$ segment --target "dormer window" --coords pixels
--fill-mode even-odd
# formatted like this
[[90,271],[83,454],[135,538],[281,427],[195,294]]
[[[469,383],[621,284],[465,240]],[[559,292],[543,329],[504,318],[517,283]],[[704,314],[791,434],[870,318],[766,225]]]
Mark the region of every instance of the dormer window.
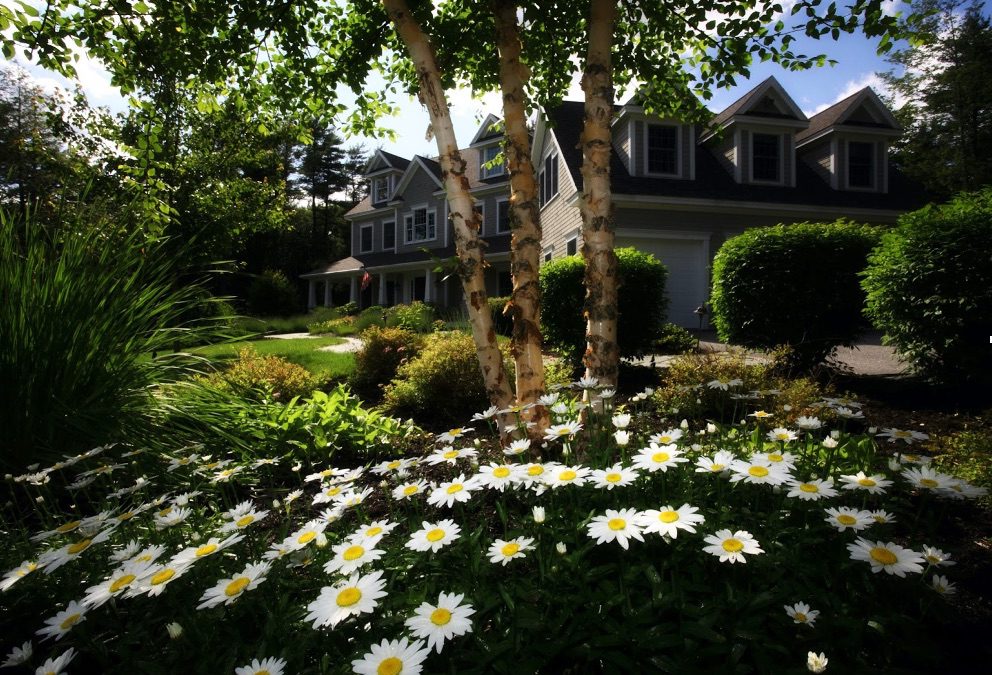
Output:
[[782,136],[777,134],[753,133],[752,138],[752,145],[751,180],[757,182],[781,183],[782,178]]
[[373,203],[382,203],[388,201],[391,195],[392,179],[390,175],[373,179],[372,184]]
[[677,176],[679,172],[679,138],[678,127],[674,125],[648,124],[647,132],[646,173],[650,175],[660,175]]
[[482,150],[482,155],[481,178],[485,179],[504,175],[504,163],[501,159],[498,163],[492,164],[500,154],[500,147],[497,145],[491,145]]
[[874,143],[849,141],[847,145],[848,154],[847,169],[848,188],[875,189]]

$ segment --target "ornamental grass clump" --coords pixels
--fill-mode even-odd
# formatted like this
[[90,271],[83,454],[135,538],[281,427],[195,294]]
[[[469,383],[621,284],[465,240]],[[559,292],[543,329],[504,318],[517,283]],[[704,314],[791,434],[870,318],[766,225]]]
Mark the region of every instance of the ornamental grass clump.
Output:
[[[577,672],[802,672],[808,662],[840,672],[927,672],[965,667],[978,651],[946,650],[972,571],[952,538],[953,518],[986,491],[936,468],[919,447],[931,441],[923,433],[890,428],[859,433],[847,415],[865,415],[856,400],[822,399],[815,414],[789,421],[747,403],[741,421],[725,424],[645,418],[650,391],[621,404],[613,392],[585,380],[541,399],[553,418],[544,439],[499,440],[487,425],[499,412],[521,431],[527,424],[520,408],[484,413],[432,437],[418,456],[393,455],[371,463],[273,454],[252,459],[215,448],[179,445],[166,451],[116,446],[99,447],[14,477],[10,485],[16,500],[4,507],[5,546],[0,591],[0,633],[12,660],[33,666],[71,654],[75,671],[104,673],[249,672],[254,667],[294,673]],[[826,412],[848,410],[828,425]],[[584,398],[597,402],[580,418]]]

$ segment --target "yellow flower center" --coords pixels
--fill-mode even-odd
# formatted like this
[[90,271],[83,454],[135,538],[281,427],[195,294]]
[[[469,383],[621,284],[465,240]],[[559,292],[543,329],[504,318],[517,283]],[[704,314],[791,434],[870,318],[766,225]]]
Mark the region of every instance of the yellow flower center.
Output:
[[766,456],[770,462],[780,462],[784,461],[784,456],[780,454],[770,454]]
[[453,459],[459,456],[459,450],[451,450],[443,453],[442,457],[445,459]]
[[325,495],[331,497],[338,495],[342,490],[342,488],[338,486],[335,486],[330,488],[325,491]]
[[220,465],[220,461],[214,461],[216,462],[211,462],[206,464],[205,467],[206,469],[211,470],[215,468]]
[[260,670],[256,671],[251,675],[271,675],[270,671],[267,669],[262,669]]
[[307,531],[300,536],[297,541],[301,544],[307,544],[316,538],[317,534],[315,531]]
[[71,555],[75,555],[82,552],[86,549],[91,545],[92,541],[91,539],[84,539],[71,545],[67,548],[67,552]]
[[359,558],[364,555],[365,549],[361,546],[355,545],[348,548],[343,552],[342,557],[347,561],[353,561]]
[[511,474],[510,469],[506,467],[503,466],[495,468],[492,473],[494,477],[501,478],[505,478]]
[[808,618],[805,613],[799,612],[795,612],[794,618],[798,621],[802,623],[806,623],[808,620]]
[[722,464],[715,463],[711,464],[710,469],[712,472],[719,472],[725,469],[725,465],[723,464]]
[[671,510],[660,512],[658,517],[660,521],[666,523],[670,523],[675,522],[679,520],[679,515],[677,511]]
[[383,660],[378,666],[376,671],[377,675],[399,675],[403,669],[403,663],[401,659],[391,656]]
[[898,438],[907,438],[911,436],[911,432],[900,430],[896,430],[893,435]]
[[364,535],[368,537],[373,537],[383,532],[383,528],[377,526],[367,529]]
[[876,522],[882,524],[886,523],[887,521],[886,517],[882,515],[875,515],[873,514],[872,516],[875,521]]
[[935,488],[938,486],[938,482],[935,480],[927,478],[920,479],[920,484],[924,487],[931,488]]
[[213,553],[218,549],[218,545],[211,543],[203,545],[196,549],[195,555],[197,558],[202,557],[209,555]]
[[435,542],[439,541],[445,537],[445,531],[439,528],[431,530],[426,534],[426,539],[431,542]]
[[615,518],[609,520],[607,524],[610,530],[617,531],[624,530],[626,527],[626,521],[621,518]]
[[569,469],[562,472],[559,477],[561,481],[569,481],[573,480],[577,477],[577,473],[574,471]]
[[769,471],[767,468],[760,466],[753,466],[748,469],[748,473],[754,477],[765,477],[769,475]]
[[803,483],[799,485],[800,491],[808,493],[818,493],[819,491],[818,487],[814,484],[808,483]]
[[246,577],[239,577],[230,582],[225,588],[224,590],[225,596],[232,597],[239,595],[250,583],[250,579]]
[[541,465],[533,465],[527,468],[527,474],[530,476],[538,476],[544,474],[544,467]]
[[169,581],[175,574],[175,570],[171,568],[166,568],[154,574],[150,579],[151,585],[156,586]]
[[850,515],[846,514],[841,514],[837,516],[837,521],[844,525],[848,526],[856,524],[857,520],[856,518]]
[[442,608],[438,608],[433,611],[430,616],[430,620],[434,625],[441,626],[448,624],[451,619],[451,613],[449,610]]
[[935,565],[939,564],[942,559],[935,555],[928,555],[924,557],[930,564]]
[[653,462],[660,463],[668,461],[670,458],[670,454],[663,452],[659,452],[654,454],[653,454],[651,458]]
[[134,574],[128,574],[121,577],[112,583],[109,589],[112,594],[117,593],[130,585],[136,578]]
[[160,517],[164,517],[168,515],[172,512],[173,508],[174,507],[170,506],[159,511],[158,514]]
[[391,470],[395,470],[399,468],[401,466],[401,462],[397,460],[395,460],[387,464],[387,469]]
[[403,493],[406,497],[414,494],[419,491],[419,487],[416,485],[410,485],[404,488]]
[[77,520],[65,524],[59,527],[54,530],[58,533],[62,534],[70,532],[76,529],[81,523],[81,521]]
[[618,473],[610,473],[605,476],[605,480],[610,483],[617,483],[622,479],[622,475]]
[[459,492],[464,489],[463,485],[459,483],[456,483],[449,486],[446,491],[449,494],[454,494]]
[[253,522],[255,518],[254,516],[249,514],[244,516],[236,521],[236,526],[240,528],[244,528]]
[[906,461],[910,462],[914,462],[918,461],[919,457],[918,455],[912,454],[906,454],[901,457]]
[[462,428],[455,428],[448,431],[448,434],[452,436],[456,436],[461,434],[462,432]]
[[352,587],[348,587],[339,592],[336,599],[337,605],[341,607],[349,607],[359,602],[362,597],[362,593],[358,588]]
[[136,514],[132,511],[128,511],[117,516],[118,521],[125,521],[130,519]]
[[741,541],[735,538],[730,538],[722,541],[722,548],[726,551],[730,553],[735,553],[741,551],[745,545]]
[[870,557],[875,561],[883,565],[891,565],[897,562],[897,556],[888,549],[881,547],[873,547],[869,553]]
[[76,613],[69,616],[61,622],[60,627],[64,630],[68,630],[82,618],[82,614]]
[[508,543],[501,548],[501,552],[504,556],[509,557],[514,556],[519,550],[521,546],[517,543]]
[[557,430],[557,435],[559,436],[563,436],[570,435],[571,431],[571,429],[567,427],[564,427]]
[[865,487],[874,487],[877,482],[870,478],[862,478],[857,481],[858,484]]
[[332,475],[334,471],[333,469],[327,469],[322,471],[318,474],[322,477],[327,477]]
[[667,445],[672,443],[672,439],[671,436],[664,435],[666,436],[660,436],[659,440],[661,444]]

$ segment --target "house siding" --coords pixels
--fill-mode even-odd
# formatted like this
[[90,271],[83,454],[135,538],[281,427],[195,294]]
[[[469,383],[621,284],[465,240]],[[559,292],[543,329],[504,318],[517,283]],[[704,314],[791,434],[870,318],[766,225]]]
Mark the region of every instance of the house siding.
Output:
[[[410,180],[401,194],[396,196],[403,200],[403,204],[398,207],[398,222],[397,253],[415,251],[425,247],[430,249],[444,247],[444,232],[447,225],[445,221],[445,201],[443,197],[436,197],[432,194],[439,189],[437,183],[423,170],[419,170]],[[436,210],[436,238],[430,241],[406,243],[404,219],[406,215],[412,214],[413,209],[425,204],[430,209]]]
[[831,184],[832,172],[831,160],[832,162],[831,144],[829,140],[825,139],[809,147],[803,148],[799,153],[799,158],[805,165],[809,167],[827,184]]
[[631,172],[631,140],[630,133],[631,123],[628,121],[622,121],[612,126],[614,150],[626,169]]
[[[543,233],[542,246],[545,248],[553,246],[555,258],[564,256],[566,241],[578,231],[580,236],[577,246],[581,246],[581,215],[577,206],[567,206],[578,191],[574,188],[565,160],[559,155],[559,193],[541,209],[541,222]],[[547,132],[544,142],[545,156],[557,151],[557,146],[552,139],[552,132]]]

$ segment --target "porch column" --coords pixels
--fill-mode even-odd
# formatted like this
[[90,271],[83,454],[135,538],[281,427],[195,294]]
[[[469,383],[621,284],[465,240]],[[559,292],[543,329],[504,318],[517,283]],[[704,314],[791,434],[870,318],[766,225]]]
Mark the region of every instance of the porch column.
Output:
[[324,282],[324,307],[333,307],[332,290],[332,286],[331,279],[327,277]]
[[435,273],[432,268],[428,268],[426,272],[424,300],[426,302],[431,302],[435,301],[435,291],[434,287],[435,279]]
[[316,305],[316,281],[313,279],[308,279],[308,301],[307,305],[308,309],[313,309]]
[[349,298],[350,302],[358,303],[358,295],[359,281],[358,277],[351,277],[350,282],[350,294]]
[[386,277],[385,273],[379,275],[379,282],[378,303],[381,307],[386,305]]

